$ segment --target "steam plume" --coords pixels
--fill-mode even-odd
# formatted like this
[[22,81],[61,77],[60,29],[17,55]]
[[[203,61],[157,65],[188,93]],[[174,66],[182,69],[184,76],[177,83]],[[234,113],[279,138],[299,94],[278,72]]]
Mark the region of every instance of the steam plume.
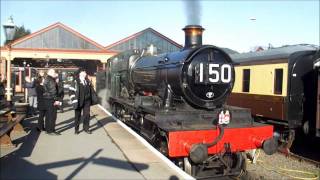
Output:
[[200,0],[184,0],[185,4],[185,9],[187,17],[187,21],[188,25],[201,25],[201,7]]

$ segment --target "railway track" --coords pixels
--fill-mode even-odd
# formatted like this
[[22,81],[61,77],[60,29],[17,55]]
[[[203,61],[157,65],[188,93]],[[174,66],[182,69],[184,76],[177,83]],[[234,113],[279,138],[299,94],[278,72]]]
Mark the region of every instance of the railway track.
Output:
[[319,162],[293,153],[285,154],[281,152],[278,152],[272,155],[267,155],[262,151],[258,151],[256,163],[248,162],[247,165],[247,169],[249,177],[246,177],[246,179],[269,179],[290,180],[294,179],[313,180],[319,180],[320,173]]
[[306,157],[304,157],[300,155],[290,152],[287,156],[286,154],[286,156],[295,160],[298,160],[300,162],[306,162],[314,165],[318,168],[320,168],[320,162],[317,161]]

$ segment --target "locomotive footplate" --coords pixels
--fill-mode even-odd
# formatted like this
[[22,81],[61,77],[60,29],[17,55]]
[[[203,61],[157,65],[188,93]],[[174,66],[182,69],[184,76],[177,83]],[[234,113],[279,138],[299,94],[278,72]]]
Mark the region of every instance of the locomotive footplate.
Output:
[[210,111],[197,110],[193,110],[181,108],[177,108],[173,111],[164,109],[160,110],[150,106],[140,106],[141,110],[146,112],[147,114],[144,118],[158,125],[158,127],[166,131],[175,131],[188,130],[186,131],[193,130],[205,130],[214,129],[218,123],[219,119],[219,113],[224,110],[224,111],[228,110],[232,118],[231,122],[226,126],[229,128],[238,128],[252,126],[252,127],[257,126],[262,126],[262,124],[254,122],[251,116],[249,109],[230,106],[226,106]]

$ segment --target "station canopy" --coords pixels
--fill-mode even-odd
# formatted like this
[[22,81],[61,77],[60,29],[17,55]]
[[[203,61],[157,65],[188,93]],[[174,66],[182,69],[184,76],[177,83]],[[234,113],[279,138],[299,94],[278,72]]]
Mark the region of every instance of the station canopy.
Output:
[[22,67],[24,62],[25,62],[32,67],[39,68],[45,67],[62,68],[69,68],[84,67],[84,66],[94,73],[97,69],[101,68],[102,63],[106,63],[109,58],[121,52],[134,49],[145,49],[151,44],[155,46],[158,54],[163,53],[178,51],[183,47],[174,41],[155,30],[151,28],[147,28],[130,36],[125,38],[105,47],[83,35],[75,30],[59,22],[11,42],[11,47],[10,52],[8,46],[1,47],[0,73],[5,73],[5,61],[11,58],[13,66]]
[[140,49],[140,50],[144,49],[150,45],[154,45],[157,49],[158,54],[162,53],[172,52],[179,51],[182,47],[183,46],[179,44],[167,37],[155,30],[151,28],[148,28],[143,30],[125,38],[105,47],[106,50],[121,52],[134,49]]
[[[82,60],[98,60],[104,62],[112,56],[117,53],[106,49],[101,45],[67,26],[59,22],[45,28],[16,40],[11,43],[11,59],[20,58],[43,59],[43,60],[52,59],[64,59],[71,60],[69,59]],[[8,47],[1,47],[1,58],[8,59]]]

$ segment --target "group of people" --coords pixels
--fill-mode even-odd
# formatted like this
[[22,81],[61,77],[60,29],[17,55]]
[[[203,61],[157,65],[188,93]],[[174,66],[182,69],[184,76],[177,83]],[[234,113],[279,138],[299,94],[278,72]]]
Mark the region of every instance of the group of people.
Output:
[[[57,109],[63,109],[62,104],[64,96],[64,88],[62,83],[54,69],[48,69],[46,77],[43,72],[39,72],[39,76],[35,81],[28,80],[25,85],[28,87],[29,106],[31,107],[31,112],[34,113],[36,107],[39,112],[38,123],[37,131],[46,131],[47,134],[52,135],[60,135],[60,133],[55,130],[57,115]],[[79,128],[81,117],[81,113],[83,110],[83,128],[86,133],[91,134],[89,127],[90,115],[90,106],[97,103],[97,98],[91,82],[88,80],[86,71],[83,69],[79,69],[74,80],[71,85],[69,89],[70,101],[75,111],[75,134],[79,134]],[[32,87],[34,90],[33,92]]]

